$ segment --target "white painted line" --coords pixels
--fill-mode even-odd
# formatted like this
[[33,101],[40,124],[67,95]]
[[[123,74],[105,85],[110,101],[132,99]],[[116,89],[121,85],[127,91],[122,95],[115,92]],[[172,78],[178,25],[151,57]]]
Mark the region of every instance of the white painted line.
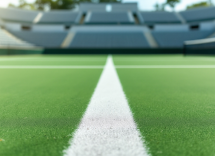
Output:
[[[87,66],[87,65],[82,66],[70,65],[58,65],[60,66],[52,65],[0,65],[0,69],[101,69],[105,67],[101,65],[91,65]],[[215,68],[215,65],[117,65],[116,68],[132,69],[139,68],[139,69],[144,68],[178,68]]]
[[84,61],[88,62],[88,61],[92,62],[96,62],[96,61],[100,62],[102,62],[100,61],[105,62],[106,58],[77,58],[73,57],[69,58],[69,57],[62,58],[58,57],[60,58],[42,57],[0,57],[0,61],[46,61],[44,62],[49,61],[72,61],[70,62],[77,61]]
[[69,148],[64,151],[64,156],[147,156],[146,148],[144,147],[142,138],[139,131],[138,131],[130,109],[117,74],[111,57],[108,58],[107,62],[100,79],[95,90],[87,109],[76,132],[73,134],[73,138],[70,142]]
[[141,68],[139,69],[144,68],[215,68],[215,65],[117,65],[114,67],[119,68],[127,68],[125,69],[134,68]]
[[101,69],[105,67],[103,66],[42,66],[36,65],[32,66],[26,65],[7,65],[3,66],[5,65],[0,65],[0,69]]
[[13,62],[17,61],[22,62],[20,61],[26,62],[30,62],[35,61],[36,63],[36,61],[40,62],[44,61],[45,62],[49,61],[50,62],[104,62],[104,60],[80,60],[82,59],[78,60],[79,59],[75,60],[71,59],[72,60],[66,59],[54,59],[56,60],[52,59],[31,59],[31,58],[29,59],[25,58],[27,59],[22,58],[24,59],[19,58],[21,59],[0,59],[0,61],[15,61]]
[[115,60],[116,62],[120,61],[121,62],[138,62],[136,61],[141,62],[177,62],[175,61],[179,62],[183,62],[188,61],[186,62],[195,61],[207,61],[205,60],[198,60],[200,59],[196,60],[184,59],[173,60],[175,59],[170,60],[170,59],[163,60],[159,59],[153,59],[149,60],[151,59],[145,60],[147,59],[143,60],[144,59],[140,60],[142,59],[138,60]]
[[154,62],[158,62],[160,61],[169,62],[167,61],[171,62],[180,61],[178,62],[182,61],[181,62],[189,61],[187,62],[194,61],[215,61],[215,58],[187,58],[173,59],[169,58],[171,59],[168,58],[164,59],[153,59],[149,58],[151,59],[115,59],[116,62],[120,61],[121,62],[137,62],[135,61],[142,62],[147,62],[145,61]]

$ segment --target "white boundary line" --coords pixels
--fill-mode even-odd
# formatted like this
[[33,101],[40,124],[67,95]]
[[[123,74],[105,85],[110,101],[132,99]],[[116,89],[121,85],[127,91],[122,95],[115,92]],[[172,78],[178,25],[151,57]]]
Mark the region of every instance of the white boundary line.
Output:
[[150,59],[146,60],[116,60],[116,62],[195,62],[193,61],[197,62],[201,62],[205,61],[203,62],[210,61],[215,61],[215,59],[197,59],[199,60],[195,59],[183,59],[179,60],[181,59],[176,60],[170,59],[162,60],[154,59],[148,60]]
[[157,69],[162,68],[215,68],[215,65],[117,65],[114,67],[119,68],[127,68],[125,69],[134,68],[159,68]]
[[0,59],[0,61],[8,61],[8,62],[10,61],[17,62],[15,61],[19,62],[17,61],[22,62],[20,61],[27,62],[31,62],[35,61],[36,63],[36,61],[41,62],[48,62],[46,61],[53,62],[104,62],[104,60],[88,60],[84,59],[86,60],[83,60],[79,59],[81,60],[75,59],[77,60],[67,59],[25,59],[19,58],[21,59]]
[[73,138],[70,142],[69,148],[64,151],[64,156],[125,156],[147,156],[146,148],[144,147],[140,132],[138,131],[130,109],[117,74],[112,60],[112,57],[108,57],[107,62],[90,102],[78,128],[74,134]]
[[[43,65],[0,65],[0,69],[102,69],[105,67],[101,65],[81,65],[80,66],[78,65]],[[124,69],[154,69],[158,69],[167,68],[165,69],[171,68],[175,69],[179,68],[201,68],[215,68],[215,65],[116,65],[115,68]]]
[[103,66],[67,66],[69,65],[65,66],[49,66],[33,65],[32,66],[26,65],[0,65],[0,69],[102,69],[105,67]]

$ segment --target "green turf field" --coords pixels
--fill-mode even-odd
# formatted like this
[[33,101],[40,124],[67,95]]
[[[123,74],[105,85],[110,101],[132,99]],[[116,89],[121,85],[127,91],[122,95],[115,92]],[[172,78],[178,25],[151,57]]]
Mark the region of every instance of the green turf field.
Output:
[[[77,127],[86,109],[98,81],[102,72],[101,68],[95,69],[0,69],[0,156],[61,156],[64,149],[68,147],[68,143],[72,136],[72,134]],[[117,71],[138,127],[152,156],[215,156],[215,68],[195,69],[190,68],[176,69],[169,68],[165,69],[135,69],[117,68]],[[51,66],[72,66],[101,66],[105,65],[107,56],[103,55],[88,55],[42,56],[20,56],[0,57],[0,66],[13,66],[17,65],[28,66],[46,65]],[[211,57],[184,57],[180,55],[175,56],[125,55],[117,55],[113,57],[115,65],[152,65],[215,65],[215,58]]]
[[[0,156],[47,156],[62,155],[63,150],[67,147],[72,133],[77,127],[84,112],[87,106],[101,74],[102,69],[23,69],[0,69],[0,111]],[[95,64],[104,65],[106,60],[106,56],[97,56],[93,57],[58,57],[45,57],[32,58],[30,57],[24,59],[20,57],[14,59],[22,59],[22,61],[13,60],[0,59],[1,64],[8,65],[15,65],[24,64],[22,65],[46,64],[51,62],[55,65],[60,63],[65,65],[78,64],[84,60],[84,65],[91,65]],[[29,59],[33,59],[30,61],[25,61]],[[100,60],[95,63],[94,60]]]
[[[160,155],[165,156],[171,156],[175,155],[186,156],[213,156],[215,153],[215,103],[215,69],[117,69],[118,73],[126,94],[135,119],[142,134],[145,138],[146,143],[150,150],[150,153],[154,156]],[[142,65],[164,65],[162,64],[186,65],[190,64],[195,65],[204,65],[206,64],[215,65],[215,58],[195,57],[153,57],[125,57],[117,56],[115,59],[115,65],[135,64]]]

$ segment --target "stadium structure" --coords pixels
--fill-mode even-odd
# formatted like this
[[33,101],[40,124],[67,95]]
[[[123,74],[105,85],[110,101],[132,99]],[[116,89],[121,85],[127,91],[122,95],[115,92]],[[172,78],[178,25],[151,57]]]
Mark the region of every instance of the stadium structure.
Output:
[[46,12],[38,11],[31,11],[9,8],[1,8],[0,11],[1,26],[0,37],[1,54],[8,53],[21,53],[16,49],[24,49],[27,54],[30,49],[34,50],[29,53],[60,54],[75,54],[79,53],[88,54],[96,53],[113,54],[127,53],[138,54],[165,54],[179,54],[183,52],[185,41],[196,40],[198,41],[187,42],[189,53],[202,53],[201,50],[193,52],[193,51],[198,43],[198,49],[204,48],[204,53],[214,53],[210,50],[205,52],[205,46],[214,49],[215,24],[214,19],[215,7],[210,7],[178,12],[166,12],[158,11],[146,12],[138,10],[137,3],[105,3],[99,4],[87,3],[83,3],[74,11],[50,11]]
[[0,156],[214,156],[215,152],[215,57],[210,54],[215,54],[215,7],[200,8],[179,12],[149,12],[139,11],[136,3],[103,3],[99,4],[83,3],[74,11],[50,11],[46,12],[4,8],[0,9],[0,105]]

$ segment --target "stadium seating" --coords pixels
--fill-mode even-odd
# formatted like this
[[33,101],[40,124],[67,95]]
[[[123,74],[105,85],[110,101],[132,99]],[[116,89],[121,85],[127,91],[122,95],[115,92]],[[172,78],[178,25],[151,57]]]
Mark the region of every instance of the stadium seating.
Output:
[[75,36],[72,43],[71,42],[70,47],[75,48],[147,48],[145,47],[149,48],[149,45],[147,41],[144,36],[143,32],[115,32],[111,31],[113,32],[78,32]]
[[52,11],[50,12],[45,12],[43,13],[41,19],[36,23],[43,24],[65,24],[69,25],[73,24],[78,23],[78,20],[80,20],[80,14],[79,12],[65,11]]
[[152,30],[152,34],[160,47],[165,48],[171,48],[175,47],[178,48],[182,48],[184,44],[184,42],[190,40],[201,39],[209,37],[215,30],[215,28],[212,24],[214,23],[201,23],[198,29],[191,29],[193,28],[188,26],[190,25],[157,25],[153,31]]
[[0,46],[3,47],[33,47],[33,45],[24,41],[23,41],[8,33],[6,33],[8,32],[0,28]]
[[182,48],[184,44],[184,41],[199,39],[202,39],[207,37],[212,33],[210,32],[195,31],[191,31],[189,32],[154,32],[152,33],[156,41],[158,42],[159,46],[164,48],[169,47],[173,48],[175,47]]
[[129,12],[89,12],[87,16],[89,17],[86,17],[85,24],[134,24],[134,20],[131,13]]
[[207,21],[214,20],[215,18],[215,7],[206,7],[204,8],[191,9],[189,10],[180,12],[181,16],[188,22],[194,22]]
[[[38,11],[29,11],[20,9],[4,8],[0,8],[0,25],[2,29],[0,31],[0,44],[23,46],[38,46],[46,48],[129,48],[182,48],[185,41],[215,37],[215,22],[212,21],[215,19],[215,7],[202,8],[198,9],[193,9],[177,13],[175,12],[156,11],[148,12],[142,12],[138,10],[137,3],[126,3],[122,4],[118,3],[104,3],[98,4],[86,3],[82,3],[75,10],[53,11],[44,12]],[[10,32],[8,35],[7,31]],[[12,36],[9,35],[11,32]]]
[[161,11],[158,11],[154,12],[140,12],[139,17],[140,15],[142,20],[141,23],[146,24],[161,24],[176,23],[181,23],[180,19],[178,18],[174,12],[167,12]]
[[33,44],[37,46],[44,47],[48,47],[46,48],[53,47],[60,47],[65,38],[67,34],[67,32],[44,32],[26,31],[10,31],[12,34],[23,40],[28,41],[28,42]]
[[13,22],[28,23],[33,23],[34,19],[35,19],[39,12],[34,11],[30,11],[18,9],[10,8],[0,8],[0,18],[4,20],[5,21]]

